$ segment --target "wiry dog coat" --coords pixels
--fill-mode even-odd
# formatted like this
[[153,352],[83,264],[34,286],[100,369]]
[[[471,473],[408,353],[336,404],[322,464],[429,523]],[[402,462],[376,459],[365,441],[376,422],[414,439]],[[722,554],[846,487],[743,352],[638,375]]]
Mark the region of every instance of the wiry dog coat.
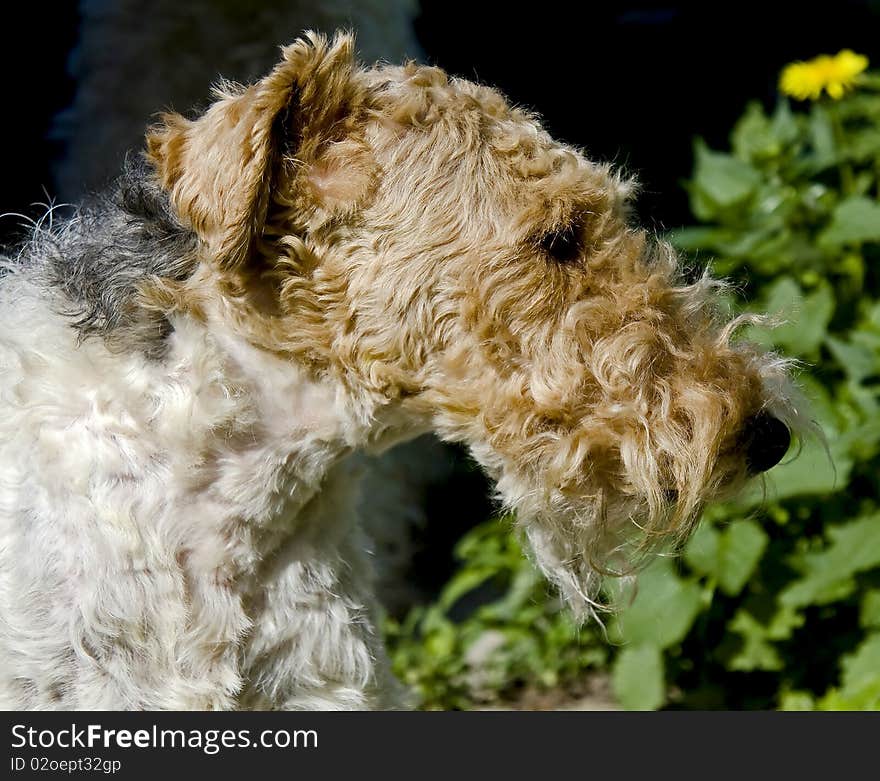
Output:
[[599,572],[619,566],[627,553],[686,536],[705,502],[780,460],[799,417],[781,359],[730,340],[735,328],[716,312],[712,279],[682,284],[674,255],[627,223],[628,183],[547,136],[533,116],[508,106],[498,92],[413,65],[362,70],[353,63],[351,38],[310,36],[284,49],[284,59],[265,79],[248,88],[225,84],[207,113],[195,122],[170,114],[148,136],[146,166],[132,165],[109,200],[86,207],[59,228],[39,229],[0,282],[0,704],[14,708],[390,708],[402,702],[377,636],[367,546],[356,520],[358,452],[378,451],[428,430],[465,445],[496,482],[500,499],[515,512],[537,563],[581,615],[591,607]]

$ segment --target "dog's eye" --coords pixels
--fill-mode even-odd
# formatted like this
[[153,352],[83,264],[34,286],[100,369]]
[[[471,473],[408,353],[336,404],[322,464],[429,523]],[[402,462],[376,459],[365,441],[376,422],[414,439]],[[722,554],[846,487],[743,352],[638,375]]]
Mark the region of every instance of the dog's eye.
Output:
[[571,226],[545,234],[541,240],[540,246],[545,253],[554,260],[561,263],[570,263],[578,259],[582,252],[582,242],[578,231]]

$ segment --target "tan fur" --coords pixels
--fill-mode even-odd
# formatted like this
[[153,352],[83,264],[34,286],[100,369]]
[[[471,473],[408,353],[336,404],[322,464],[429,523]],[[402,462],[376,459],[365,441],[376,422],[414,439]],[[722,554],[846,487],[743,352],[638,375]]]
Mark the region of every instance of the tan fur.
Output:
[[[200,270],[182,285],[158,281],[143,293],[152,308],[197,313],[208,300],[250,344],[296,363],[389,410],[413,434],[430,428],[449,440],[463,442],[496,481],[503,503],[516,510],[538,562],[578,610],[590,606],[598,571],[627,571],[634,554],[687,536],[706,501],[742,485],[747,476],[740,445],[744,421],[766,409],[795,429],[806,426],[786,377],[785,362],[730,339],[737,324],[728,324],[715,305],[719,284],[709,278],[684,286],[673,251],[627,221],[631,183],[547,136],[534,116],[509,106],[498,92],[419,66],[357,68],[350,35],[309,35],[284,49],[282,62],[264,80],[248,88],[225,86],[206,115],[193,122],[171,114],[148,137],[148,155],[182,220],[196,231],[202,242]],[[549,233],[568,229],[578,235],[578,257],[561,263],[542,248]]]

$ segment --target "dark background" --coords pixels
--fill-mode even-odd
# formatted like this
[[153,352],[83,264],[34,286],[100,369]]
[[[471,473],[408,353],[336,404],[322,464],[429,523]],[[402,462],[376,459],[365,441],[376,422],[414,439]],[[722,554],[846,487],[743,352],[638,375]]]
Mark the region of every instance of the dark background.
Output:
[[[690,172],[693,136],[702,135],[715,147],[723,145],[731,126],[751,98],[773,103],[780,68],[787,62],[849,47],[867,55],[880,66],[880,0],[837,0],[833,3],[745,2],[725,3],[597,2],[482,3],[453,0],[422,0],[416,30],[428,60],[454,73],[499,86],[513,101],[541,112],[552,135],[584,148],[592,158],[614,160],[643,183],[638,210],[648,225],[659,230],[688,222],[687,200],[681,182]],[[0,71],[3,75],[2,170],[0,177],[0,213],[12,211],[40,215],[38,204],[54,194],[49,165],[63,150],[48,135],[51,118],[70,103],[73,88],[66,67],[77,36],[77,3],[11,3],[5,10],[0,39]],[[0,236],[9,237],[15,219],[0,220]],[[149,24],[149,3],[145,3],[145,24]]]

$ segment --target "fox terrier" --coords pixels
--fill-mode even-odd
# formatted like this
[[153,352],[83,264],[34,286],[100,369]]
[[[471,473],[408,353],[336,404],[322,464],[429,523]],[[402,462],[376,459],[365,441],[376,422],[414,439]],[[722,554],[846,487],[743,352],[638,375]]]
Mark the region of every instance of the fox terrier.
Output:
[[195,121],[170,113],[148,132],[144,158],[128,164],[115,189],[59,225],[39,227],[0,281],[0,590],[0,706],[7,708],[171,709],[339,709],[403,707],[408,699],[391,674],[377,631],[368,542],[357,519],[359,453],[380,452],[428,431],[465,446],[496,484],[499,501],[514,514],[534,560],[580,617],[592,612],[602,575],[629,573],[650,550],[686,538],[706,501],[732,491],[779,461],[805,420],[783,359],[733,337],[743,318],[730,320],[718,304],[720,284],[707,276],[686,283],[673,251],[629,223],[630,182],[546,135],[534,116],[511,106],[496,91],[413,64],[362,69],[354,62],[352,37],[308,34],[287,47],[272,73],[248,88],[223,82],[210,109]]
[[[366,60],[402,61],[422,54],[413,27],[419,4],[412,0],[249,0],[245,3],[210,0],[150,0],[150,23],[145,25],[142,0],[79,0],[79,36],[69,66],[76,85],[71,105],[55,118],[51,132],[63,150],[53,166],[56,191],[63,202],[79,203],[85,191],[102,189],[119,171],[126,153],[143,143],[144,127],[160,106],[188,107],[202,103],[207,85],[220,73],[233,80],[248,83],[263,75],[276,63],[275,30],[334,29],[348,25],[356,26],[358,53]],[[450,481],[459,450],[429,434],[378,455],[359,454],[363,498],[356,509],[373,545],[376,590],[383,607],[399,616],[408,607],[429,597],[431,578],[414,563],[430,536],[438,533],[428,528],[427,497]],[[468,514],[479,520],[479,509]],[[443,554],[434,549],[432,558]]]

